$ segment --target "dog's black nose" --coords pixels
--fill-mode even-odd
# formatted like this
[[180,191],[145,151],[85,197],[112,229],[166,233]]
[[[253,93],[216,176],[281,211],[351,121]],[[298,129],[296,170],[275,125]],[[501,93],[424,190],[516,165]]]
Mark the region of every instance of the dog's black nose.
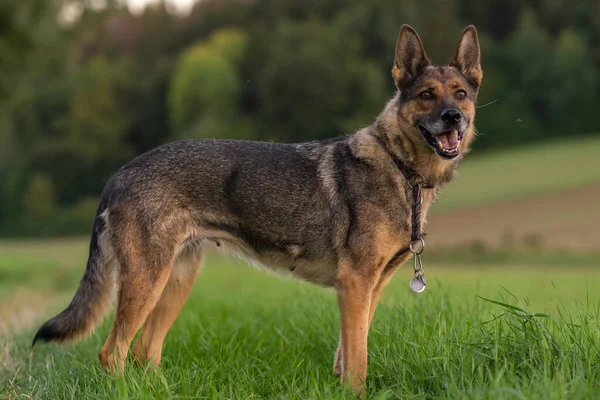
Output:
[[459,123],[462,118],[462,114],[458,109],[452,108],[451,109],[447,109],[442,112],[441,117],[442,121],[448,125],[453,125]]

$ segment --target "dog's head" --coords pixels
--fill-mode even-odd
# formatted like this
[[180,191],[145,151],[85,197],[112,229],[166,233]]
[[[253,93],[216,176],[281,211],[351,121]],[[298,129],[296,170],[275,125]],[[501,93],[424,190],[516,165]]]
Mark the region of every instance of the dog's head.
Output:
[[474,26],[467,27],[463,32],[451,62],[446,66],[431,66],[419,37],[415,30],[407,25],[403,25],[399,33],[392,75],[399,91],[398,102],[398,120],[405,133],[413,143],[424,143],[441,158],[449,160],[457,158],[466,148],[474,135],[475,102],[483,76],[480,64],[480,51],[477,33]]

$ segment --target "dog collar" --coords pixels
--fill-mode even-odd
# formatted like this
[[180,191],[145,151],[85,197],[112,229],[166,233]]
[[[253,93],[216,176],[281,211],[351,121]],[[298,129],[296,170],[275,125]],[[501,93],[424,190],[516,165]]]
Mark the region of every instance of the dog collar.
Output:
[[436,187],[426,182],[424,178],[413,166],[409,165],[390,151],[381,138],[375,135],[370,135],[377,140],[379,144],[383,149],[390,157],[394,163],[403,175],[407,181],[408,185],[412,188],[418,185],[422,188],[429,189],[433,189]]

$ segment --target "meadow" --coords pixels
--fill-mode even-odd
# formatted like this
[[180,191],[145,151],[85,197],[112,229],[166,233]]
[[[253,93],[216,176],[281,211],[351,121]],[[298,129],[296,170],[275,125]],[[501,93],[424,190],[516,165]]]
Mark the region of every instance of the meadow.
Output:
[[481,155],[474,152],[466,157],[459,168],[455,179],[443,189],[442,196],[435,206],[436,211],[452,210],[456,208],[503,202],[509,200],[544,194],[563,192],[600,183],[600,161],[597,156],[600,149],[600,137],[588,137],[575,140],[549,140],[542,144],[535,143],[508,150],[499,150]]
[[[425,293],[415,294],[408,287],[410,269],[401,270],[385,292],[370,333],[369,396],[376,398],[524,398],[557,399],[596,398],[599,387],[599,312],[596,294],[600,288],[600,270],[591,265],[541,267],[518,264],[467,266],[435,263],[427,268],[429,284]],[[31,351],[32,326],[17,332],[4,332],[2,347],[0,391],[8,398],[276,398],[341,398],[347,395],[331,372],[332,356],[337,343],[338,315],[334,292],[246,267],[241,262],[212,255],[199,276],[191,297],[166,340],[162,367],[157,371],[131,366],[122,378],[107,376],[97,361],[97,353],[108,333],[111,317],[89,338],[79,343],[62,346],[41,344]],[[31,322],[40,322],[40,317],[52,314],[65,305],[78,274],[74,272],[36,283],[40,291],[61,292],[52,305],[38,301],[42,314],[33,314]]]
[[[76,344],[29,346],[37,325],[67,305],[82,274],[86,255],[87,238],[34,241],[0,241],[0,398],[89,399],[118,398],[263,398],[268,399],[349,398],[353,397],[332,374],[333,355],[337,345],[339,315],[334,291],[250,268],[245,262],[210,253],[191,296],[166,339],[161,368],[157,370],[131,364],[122,378],[104,374],[96,357],[111,325],[112,315],[90,337]],[[600,254],[594,251],[577,252],[556,248],[485,248],[468,246],[454,249],[427,248],[423,258],[429,284],[426,291],[417,295],[407,287],[411,276],[410,266],[402,267],[385,291],[369,336],[369,358],[368,397],[380,399],[594,399],[600,397],[600,267]],[[556,144],[473,158],[463,166],[460,177],[444,191],[439,204],[439,216],[489,202],[538,196],[599,184],[597,153],[600,140],[564,145]],[[547,154],[567,165],[583,160],[590,168],[581,168],[576,182],[561,173],[543,175],[539,171],[554,171]],[[485,176],[498,176],[506,189],[500,194],[486,183]],[[502,176],[502,172],[514,174],[515,180]]]

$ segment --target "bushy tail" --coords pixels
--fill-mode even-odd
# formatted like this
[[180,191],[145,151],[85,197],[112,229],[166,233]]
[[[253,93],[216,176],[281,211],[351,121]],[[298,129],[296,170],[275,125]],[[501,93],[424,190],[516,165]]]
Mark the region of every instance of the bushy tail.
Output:
[[43,324],[34,337],[32,347],[39,340],[46,342],[50,341],[63,342],[77,339],[91,332],[97,323],[106,313],[112,304],[114,285],[110,263],[102,260],[100,237],[105,228],[105,218],[101,204],[98,210],[93,229],[89,251],[89,256],[85,272],[73,299],[66,309],[56,316]]

